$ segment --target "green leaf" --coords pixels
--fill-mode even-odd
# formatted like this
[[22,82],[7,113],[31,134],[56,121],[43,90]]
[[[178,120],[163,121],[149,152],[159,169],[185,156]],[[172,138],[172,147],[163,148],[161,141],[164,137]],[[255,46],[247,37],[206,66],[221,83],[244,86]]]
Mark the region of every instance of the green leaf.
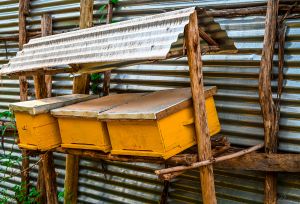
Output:
[[117,4],[119,0],[111,0],[109,1],[113,4]]

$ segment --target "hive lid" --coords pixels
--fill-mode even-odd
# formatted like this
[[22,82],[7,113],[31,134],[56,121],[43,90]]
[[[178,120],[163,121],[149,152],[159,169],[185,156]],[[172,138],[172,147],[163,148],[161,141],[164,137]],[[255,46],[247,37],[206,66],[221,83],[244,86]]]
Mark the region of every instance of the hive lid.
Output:
[[129,93],[125,94],[117,94],[99,98],[79,103],[68,106],[67,106],[52,110],[51,113],[52,115],[60,117],[64,116],[81,117],[92,118],[96,118],[99,112],[102,112],[110,109],[117,106],[125,103],[129,101],[137,99],[143,95],[145,95],[145,93]]
[[[127,120],[134,119],[151,120],[160,119],[172,114],[189,106],[193,103],[191,97],[192,97],[190,88],[181,88],[177,89],[165,90],[151,93],[143,96],[135,100],[123,105],[116,107],[104,112],[98,114],[98,118],[102,120]],[[216,93],[216,87],[205,87],[205,97],[208,98]]]
[[28,101],[13,103],[9,105],[10,109],[11,110],[17,112],[27,112],[32,115],[38,115],[36,114],[46,113],[53,109],[63,106],[72,104],[92,99],[98,97],[95,95],[75,94],[71,94],[73,95],[67,95],[36,100]]

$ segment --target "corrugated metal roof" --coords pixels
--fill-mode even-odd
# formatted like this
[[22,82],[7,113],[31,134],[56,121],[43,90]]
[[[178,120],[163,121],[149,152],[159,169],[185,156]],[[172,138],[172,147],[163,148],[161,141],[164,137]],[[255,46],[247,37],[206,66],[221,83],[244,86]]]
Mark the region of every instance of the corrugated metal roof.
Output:
[[[219,18],[215,19],[234,41],[239,50],[239,54],[209,55],[203,56],[205,85],[217,85],[218,91],[215,99],[222,128],[222,134],[228,136],[233,144],[244,145],[251,145],[263,141],[263,128],[257,90],[260,56],[264,31],[264,16],[249,16],[251,17]],[[103,165],[98,161],[82,159],[80,169],[80,175],[78,203],[86,204],[99,203],[146,203],[150,200],[154,203],[158,203],[160,192],[162,185],[152,174],[154,167],[149,164],[143,164],[146,168],[140,168],[141,164],[108,163]],[[286,61],[284,69],[285,84],[282,99],[282,105],[279,148],[284,151],[300,152],[300,115],[297,111],[300,107],[300,44],[300,19],[288,19],[287,24]],[[178,87],[185,87],[189,86],[188,68],[186,58],[178,60],[173,59],[152,64],[134,66],[112,70],[111,92],[141,92]],[[118,5],[114,11],[113,21],[122,21],[198,5],[207,8],[216,8],[266,5],[266,0],[204,0],[200,1],[188,0],[120,0]],[[243,171],[225,171],[215,169],[216,188],[218,200],[220,204],[245,203],[263,203],[263,190],[264,176],[263,172]],[[28,30],[32,32],[40,30],[40,15],[44,12],[50,12],[54,19],[54,29],[55,33],[78,27],[79,13],[79,0],[31,0],[31,11],[28,21]],[[196,169],[188,172],[171,183],[168,203],[201,203],[199,173]],[[300,176],[296,173],[280,173],[278,180],[278,204],[298,204],[300,199]],[[0,34],[18,34],[18,0],[8,0],[0,4]],[[2,77],[0,89],[0,110],[7,110],[8,103],[19,100],[18,85],[19,81],[13,78]],[[53,95],[72,94],[72,78],[67,74],[54,75],[53,88]],[[64,155],[58,154],[55,159],[59,191],[63,189],[65,161]],[[20,182],[20,177],[15,177],[6,182],[0,182],[0,190],[5,189],[10,196],[15,197],[12,187]],[[101,5],[106,4],[107,0],[95,0],[94,13],[94,25],[98,25],[101,14],[98,10]],[[8,58],[15,55],[19,45],[15,42],[7,42]],[[0,42],[0,64],[7,63],[4,42]],[[5,138],[5,148],[6,152],[10,151],[14,138]],[[31,179],[33,186],[37,176],[36,168],[31,173]],[[21,155],[15,144],[13,155]],[[29,80],[31,94],[33,91],[33,81]],[[277,70],[275,57],[274,75],[275,80]],[[133,191],[138,191],[137,196],[130,197]],[[32,164],[36,162],[38,158],[32,158]],[[19,167],[13,167],[15,171],[19,172]],[[142,199],[145,192],[146,201]]]
[[[185,26],[189,23],[189,15],[195,11],[195,6],[190,8],[182,9],[176,11],[168,12],[126,21],[108,25],[99,26],[41,38],[34,39],[24,46],[23,50],[17,53],[17,56],[11,59],[7,65],[3,65],[0,74],[7,74],[33,71],[45,67],[55,69],[54,66],[85,64],[84,68],[79,72],[103,71],[103,69],[109,69],[113,68],[112,63],[128,61],[127,65],[139,63],[142,61],[166,59],[169,52],[173,49],[183,49],[183,40],[179,38],[183,34]],[[231,50],[235,48],[232,42],[228,38],[225,31],[219,30],[220,26],[214,22],[212,18],[205,15],[205,10],[197,13],[201,16],[200,25],[208,32],[221,33],[217,39],[224,45],[223,49],[230,47]],[[104,68],[102,67],[109,62],[109,67]],[[90,66],[95,67],[97,64],[97,68],[91,69]]]

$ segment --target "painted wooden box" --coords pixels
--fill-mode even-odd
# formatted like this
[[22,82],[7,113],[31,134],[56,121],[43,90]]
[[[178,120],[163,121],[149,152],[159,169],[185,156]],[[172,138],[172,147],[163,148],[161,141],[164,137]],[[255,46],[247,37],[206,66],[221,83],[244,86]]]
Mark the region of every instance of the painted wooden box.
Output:
[[[174,89],[155,92],[143,96],[138,99],[98,114],[98,118],[103,121],[106,121],[112,146],[111,154],[159,157],[166,159],[196,144],[195,136],[193,110],[192,103],[191,92],[190,88]],[[213,96],[216,92],[216,87],[210,87],[205,89],[206,106],[208,123],[211,136],[220,131],[220,125],[214,102]]]
[[65,148],[74,148],[81,149],[100,150],[105,152],[109,152],[111,150],[111,146],[107,130],[106,124],[101,122],[97,119],[98,113],[108,110],[116,106],[126,103],[131,100],[136,99],[144,94],[136,94],[132,93],[130,94],[119,94],[111,95],[88,101],[56,109],[51,111],[52,115],[58,118],[59,125],[62,142],[61,146]]
[[63,106],[72,104],[90,99],[95,98],[95,96],[80,94],[74,94],[72,95],[68,95],[37,100],[21,102],[10,104],[10,109],[14,112],[16,120],[17,128],[19,136],[19,142],[18,144],[20,148],[32,150],[38,150],[45,151],[57,147],[61,144],[61,138],[59,132],[58,123],[56,119],[50,114],[50,110],[56,108]]

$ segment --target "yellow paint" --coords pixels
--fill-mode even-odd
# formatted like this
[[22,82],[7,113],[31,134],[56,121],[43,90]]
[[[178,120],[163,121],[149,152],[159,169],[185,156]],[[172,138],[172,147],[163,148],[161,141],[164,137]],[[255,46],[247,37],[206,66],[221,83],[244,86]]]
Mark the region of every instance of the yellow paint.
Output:
[[[139,121],[141,120],[113,121],[108,121],[107,125],[112,146],[112,154],[124,155],[147,156],[168,158],[196,144],[195,139],[195,135],[193,115],[193,108],[189,107],[157,121],[153,120],[147,120]],[[206,105],[208,125],[211,136],[219,132],[221,128],[214,102],[213,97],[206,99]]]
[[61,146],[67,148],[85,149],[96,150],[100,150],[106,152],[110,152],[111,148],[110,142],[107,131],[106,124],[99,121],[95,118],[91,118],[69,117],[58,117],[59,126],[62,140]]
[[16,119],[19,136],[20,143],[17,145],[21,148],[32,150],[38,150],[45,151],[57,147],[61,144],[61,140],[58,125],[57,120],[49,114],[30,115],[27,113],[19,112],[15,112]]

